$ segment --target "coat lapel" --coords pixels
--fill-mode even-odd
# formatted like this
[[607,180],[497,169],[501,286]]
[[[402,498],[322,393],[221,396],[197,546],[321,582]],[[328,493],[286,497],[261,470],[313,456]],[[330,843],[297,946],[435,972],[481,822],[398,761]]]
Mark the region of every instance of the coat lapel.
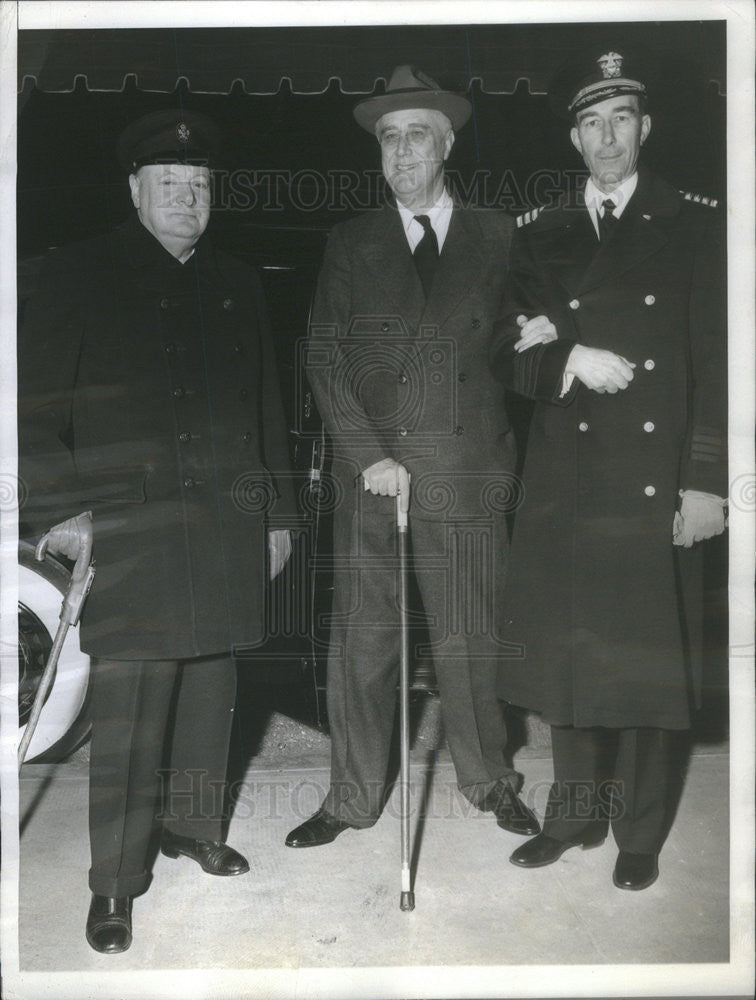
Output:
[[653,221],[656,215],[666,216],[678,212],[678,201],[672,190],[648,173],[641,171],[635,193],[621,217],[611,241],[601,245],[589,264],[576,291],[582,293],[613,280],[634,267],[643,260],[655,254],[669,242],[666,232]]
[[388,204],[376,214],[372,231],[360,249],[365,268],[371,277],[384,291],[389,302],[394,306],[397,315],[402,317],[409,335],[414,335],[419,325],[425,306],[423,291],[397,210]]
[[490,252],[485,235],[474,213],[455,206],[451,217],[449,229],[440,255],[429,298],[422,313],[421,324],[440,328],[459,303],[479,281],[483,265]]

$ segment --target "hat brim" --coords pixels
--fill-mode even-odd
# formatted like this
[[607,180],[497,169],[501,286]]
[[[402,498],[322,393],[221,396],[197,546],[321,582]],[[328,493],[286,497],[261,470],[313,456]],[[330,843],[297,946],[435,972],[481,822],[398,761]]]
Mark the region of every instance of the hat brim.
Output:
[[461,95],[446,91],[419,90],[414,89],[403,91],[397,91],[368,98],[358,103],[352,111],[358,124],[370,133],[374,134],[376,122],[384,115],[392,111],[418,109],[439,111],[449,119],[455,131],[463,127],[471,116],[472,106],[469,100]]

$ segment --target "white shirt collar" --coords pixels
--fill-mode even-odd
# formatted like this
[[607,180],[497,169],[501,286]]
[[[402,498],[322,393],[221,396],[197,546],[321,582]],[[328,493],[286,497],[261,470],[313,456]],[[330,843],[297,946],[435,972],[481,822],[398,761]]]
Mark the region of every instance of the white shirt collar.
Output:
[[602,203],[607,199],[611,199],[616,207],[612,213],[616,218],[620,218],[635,190],[638,182],[638,174],[636,172],[623,181],[610,193],[605,193],[599,190],[590,176],[586,182],[584,195],[586,204],[595,229],[598,235],[598,223],[597,219]]
[[423,213],[416,213],[404,206],[397,199],[397,206],[411,251],[412,253],[424,234],[423,226],[415,220],[415,214],[423,214],[428,215],[432,227],[436,235],[440,252],[443,246],[449,227],[453,206],[453,199],[445,187],[440,196],[431,208]]

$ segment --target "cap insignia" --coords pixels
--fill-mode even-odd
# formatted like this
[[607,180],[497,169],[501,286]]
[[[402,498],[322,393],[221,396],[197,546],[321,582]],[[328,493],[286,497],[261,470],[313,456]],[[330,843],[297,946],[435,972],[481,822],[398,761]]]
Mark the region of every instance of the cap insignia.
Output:
[[188,143],[191,137],[191,132],[188,126],[183,121],[176,126],[176,134],[179,141],[184,144]]
[[605,79],[620,78],[622,69],[623,56],[617,52],[610,51],[610,52],[598,58],[597,62]]

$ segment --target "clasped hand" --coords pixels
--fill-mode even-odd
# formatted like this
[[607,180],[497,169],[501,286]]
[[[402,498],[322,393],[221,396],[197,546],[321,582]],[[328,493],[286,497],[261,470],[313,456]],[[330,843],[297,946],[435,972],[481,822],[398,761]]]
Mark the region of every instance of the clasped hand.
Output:
[[362,472],[365,486],[373,495],[390,496],[394,497],[400,495],[400,508],[403,512],[407,512],[409,508],[410,492],[410,482],[408,470],[401,464],[390,458],[387,458],[373,464]]
[[[610,351],[576,344],[569,355],[564,375],[576,377],[588,388],[599,393],[615,393],[620,390],[627,388],[634,375],[635,364],[625,358]],[[519,315],[516,320],[521,329],[520,339],[515,345],[515,351],[520,353],[538,344],[544,344],[557,339],[557,329],[544,314],[529,319],[524,315]]]

